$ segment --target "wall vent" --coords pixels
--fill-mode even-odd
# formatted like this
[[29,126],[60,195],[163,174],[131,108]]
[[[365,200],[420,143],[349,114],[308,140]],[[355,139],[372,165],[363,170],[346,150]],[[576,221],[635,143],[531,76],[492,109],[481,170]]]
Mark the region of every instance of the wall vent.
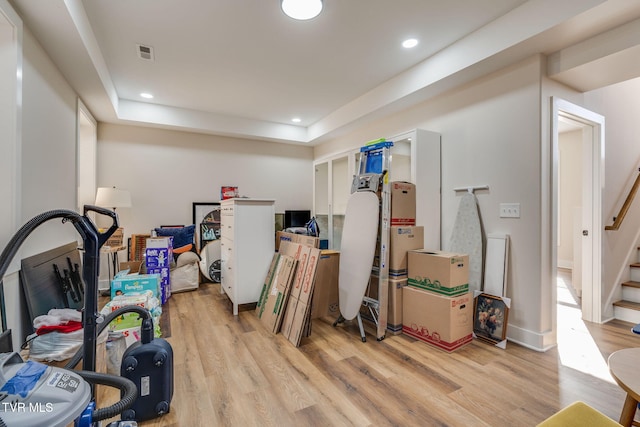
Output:
[[138,58],[149,61],[154,61],[154,55],[153,48],[149,46],[138,44],[136,45],[137,49]]

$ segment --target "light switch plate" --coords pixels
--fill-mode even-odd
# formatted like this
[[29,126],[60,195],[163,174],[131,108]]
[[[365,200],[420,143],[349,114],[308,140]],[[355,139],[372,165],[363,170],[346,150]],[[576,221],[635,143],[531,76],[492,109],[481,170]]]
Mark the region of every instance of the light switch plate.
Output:
[[520,218],[520,203],[500,203],[500,218]]

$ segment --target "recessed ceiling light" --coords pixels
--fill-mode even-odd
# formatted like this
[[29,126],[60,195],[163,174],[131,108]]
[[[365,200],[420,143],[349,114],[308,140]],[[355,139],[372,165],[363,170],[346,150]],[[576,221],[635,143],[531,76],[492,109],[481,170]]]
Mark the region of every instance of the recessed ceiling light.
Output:
[[140,96],[143,98],[148,99],[152,99],[153,97],[153,95],[149,93],[140,93]]
[[402,42],[402,46],[405,48],[412,48],[418,45],[418,40],[413,38],[411,38]]
[[286,15],[297,20],[308,20],[317,16],[322,11],[323,5],[322,0],[281,0],[281,8]]
[[301,119],[297,117],[294,118],[293,117],[291,121],[295,123],[300,123],[301,121]]

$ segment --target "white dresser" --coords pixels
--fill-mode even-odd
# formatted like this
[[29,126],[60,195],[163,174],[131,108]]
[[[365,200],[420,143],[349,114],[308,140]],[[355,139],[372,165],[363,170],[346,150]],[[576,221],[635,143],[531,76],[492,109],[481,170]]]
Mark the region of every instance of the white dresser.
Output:
[[238,315],[238,304],[254,303],[258,301],[267,272],[275,250],[275,211],[274,200],[240,198],[234,198],[221,201],[221,290],[228,295],[233,304],[233,314]]

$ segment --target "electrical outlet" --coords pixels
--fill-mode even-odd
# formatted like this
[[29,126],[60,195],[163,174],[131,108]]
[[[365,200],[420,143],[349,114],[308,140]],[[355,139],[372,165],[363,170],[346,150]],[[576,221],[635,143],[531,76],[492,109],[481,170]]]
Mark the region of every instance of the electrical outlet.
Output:
[[520,218],[520,203],[500,203],[500,218]]

